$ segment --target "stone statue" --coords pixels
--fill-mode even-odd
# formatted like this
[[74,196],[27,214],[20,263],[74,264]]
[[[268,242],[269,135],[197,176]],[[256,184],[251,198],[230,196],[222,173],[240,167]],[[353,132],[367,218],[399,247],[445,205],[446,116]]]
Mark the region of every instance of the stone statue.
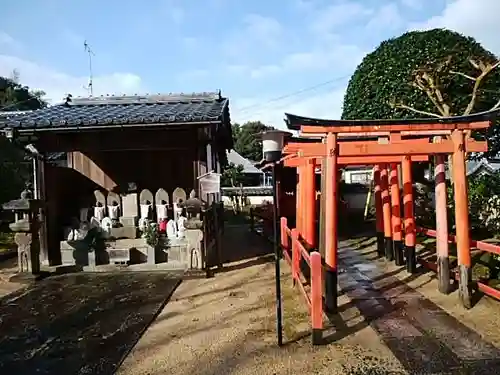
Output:
[[111,230],[113,226],[113,220],[109,217],[105,217],[101,222],[102,233],[104,238],[109,238],[111,235]]
[[189,199],[182,205],[185,209],[187,219],[184,224],[186,229],[201,229],[203,223],[201,217],[201,215],[204,209],[204,205],[202,201],[196,197],[196,193],[193,189],[190,194]]
[[186,229],[185,224],[187,220],[187,218],[181,214],[178,219],[177,222],[177,226],[178,230],[177,234],[177,238],[181,239],[185,237],[185,231]]
[[139,229],[141,232],[145,232],[150,224],[150,216],[151,208],[152,204],[151,201],[146,199],[145,201],[141,202],[140,207]]
[[168,194],[164,189],[160,188],[156,193],[155,195],[156,211],[156,215],[157,221],[159,224],[162,220],[167,219],[168,215],[169,198]]
[[106,198],[102,192],[98,190],[94,190],[94,194],[96,202],[94,208],[93,218],[95,218],[95,220],[90,220],[93,222],[98,221],[100,225],[102,220],[106,215]]
[[177,231],[176,224],[175,220],[169,220],[167,223],[166,232],[167,238],[170,239],[176,239],[177,237]]

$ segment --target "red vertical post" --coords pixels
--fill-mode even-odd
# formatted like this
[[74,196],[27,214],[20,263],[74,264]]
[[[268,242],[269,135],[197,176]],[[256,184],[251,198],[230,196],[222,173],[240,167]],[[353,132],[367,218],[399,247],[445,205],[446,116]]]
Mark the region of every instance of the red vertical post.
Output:
[[459,130],[454,130],[452,134],[454,149],[452,160],[452,168],[454,184],[455,217],[456,227],[456,238],[458,258],[459,276],[459,297],[461,302],[465,308],[472,308],[472,276],[470,246],[469,227],[468,197],[467,186],[465,158],[465,139],[463,131]]
[[337,255],[338,245],[337,240],[338,204],[338,184],[337,161],[338,150],[337,135],[333,133],[327,133],[326,142],[327,155],[324,161],[324,166],[326,170],[325,191],[325,226],[323,235],[325,236],[325,261],[326,265],[325,280],[325,307],[328,313],[337,313]]
[[383,212],[384,234],[384,239],[385,255],[388,261],[392,261],[393,259],[392,227],[391,222],[391,204],[389,190],[388,176],[388,172],[387,165],[383,164],[385,165],[381,165],[381,169],[380,173],[381,179],[381,193]]
[[[435,194],[436,216],[436,239],[437,261],[438,289],[442,294],[449,294],[451,291],[451,284],[449,258],[448,239],[447,205],[446,169],[445,164],[445,155],[437,155],[435,158]],[[435,142],[439,143],[441,141],[441,137],[435,137]]]
[[311,273],[311,313],[312,335],[312,345],[318,345],[322,343],[323,319],[323,298],[322,269],[322,261],[320,253],[316,251],[310,253]]
[[292,278],[293,284],[295,287],[295,284],[299,277],[300,257],[300,253],[298,245],[299,238],[299,234],[297,229],[295,228],[291,230],[291,236],[292,258],[292,266],[291,264],[292,272]]
[[288,249],[289,247],[289,240],[287,232],[287,218],[285,217],[281,217],[280,221],[281,235],[281,242],[282,250],[284,251]]
[[307,159],[304,169],[304,172],[306,184],[306,188],[304,192],[304,200],[303,204],[305,208],[306,213],[305,218],[305,228],[304,232],[305,234],[304,238],[309,247],[314,248],[316,245],[316,241],[315,237],[316,231],[316,219],[315,176],[315,159]]
[[382,205],[381,186],[380,165],[375,165],[373,174],[374,182],[374,199],[375,203],[376,223],[377,252],[381,258],[384,254],[384,229],[383,216]]
[[410,156],[404,156],[402,162],[403,197],[404,217],[405,248],[406,268],[409,273],[416,273],[416,251],[415,247],[416,243],[416,229],[414,213],[413,183],[412,179],[411,160]]
[[399,185],[398,166],[395,162],[391,165],[390,178],[390,190],[392,210],[391,224],[392,224],[393,252],[396,265],[401,266],[404,264],[403,249],[402,237],[401,218],[401,206]]
[[296,224],[295,226],[299,232],[299,234],[302,234],[302,214],[303,210],[302,197],[302,188],[303,182],[302,173],[302,169],[299,165],[299,167],[297,167],[297,173],[296,196]]

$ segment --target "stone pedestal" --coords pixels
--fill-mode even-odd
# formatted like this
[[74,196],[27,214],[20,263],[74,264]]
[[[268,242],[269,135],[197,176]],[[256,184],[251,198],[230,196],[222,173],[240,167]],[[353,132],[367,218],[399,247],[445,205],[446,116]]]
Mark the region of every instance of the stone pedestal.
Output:
[[187,244],[187,249],[186,253],[187,259],[182,260],[187,263],[189,269],[203,269],[204,265],[203,263],[202,250],[203,231],[199,229],[185,229],[185,240]]
[[24,232],[19,232],[14,235],[14,240],[17,246],[18,254],[18,273],[27,272],[31,273],[36,274],[40,272],[40,264],[39,249],[34,248],[37,247],[33,242],[33,234]]
[[138,194],[134,192],[126,194],[122,199],[122,215],[119,220],[122,227],[120,228],[112,228],[115,229],[120,229],[119,236],[115,236],[115,238],[124,238],[135,239],[137,236],[137,231],[138,205]]

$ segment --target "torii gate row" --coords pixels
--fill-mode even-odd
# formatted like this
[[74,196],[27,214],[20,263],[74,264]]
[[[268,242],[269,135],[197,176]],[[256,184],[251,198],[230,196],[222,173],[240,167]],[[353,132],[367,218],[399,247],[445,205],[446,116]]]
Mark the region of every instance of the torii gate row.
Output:
[[[428,161],[429,156],[439,156],[444,163],[444,155],[453,155],[453,172],[458,260],[460,277],[459,286],[459,297],[464,307],[471,308],[472,286],[467,189],[465,158],[467,152],[487,152],[487,142],[471,140],[468,135],[471,130],[489,128],[494,111],[475,115],[443,119],[439,122],[435,119],[397,121],[361,120],[354,121],[313,119],[286,114],[288,126],[295,131],[299,126],[302,136],[319,135],[323,137],[322,142],[288,144],[283,152],[297,155],[284,161],[285,165],[298,167],[299,179],[297,194],[297,228],[302,236],[310,245],[315,246],[315,192],[314,181],[315,165],[321,164],[323,171],[320,233],[321,245],[320,252],[324,253],[326,266],[325,279],[325,306],[328,312],[337,312],[337,261],[338,241],[337,230],[339,165],[374,164],[375,196],[377,212],[378,251],[385,254],[390,261],[395,256],[399,265],[403,262],[401,221],[400,214],[400,198],[397,166],[401,163],[402,169],[404,204],[404,220],[407,267],[410,272],[415,269],[415,226],[413,208],[411,161]],[[368,136],[390,134],[385,138],[380,138],[376,141],[343,141],[338,138],[340,133]],[[437,218],[446,216],[446,200],[443,208],[442,199],[436,199]],[[401,139],[405,131],[412,135],[425,134],[426,138]],[[450,139],[438,139],[433,143],[429,143],[429,136],[440,136],[448,133]],[[437,228],[440,235],[438,242],[442,241],[443,231]],[[395,242],[397,251],[392,250]]]

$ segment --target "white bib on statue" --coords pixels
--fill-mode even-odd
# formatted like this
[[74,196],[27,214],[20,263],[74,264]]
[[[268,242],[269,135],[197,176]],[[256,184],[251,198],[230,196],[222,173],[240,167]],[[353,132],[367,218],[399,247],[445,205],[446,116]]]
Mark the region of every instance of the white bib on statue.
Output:
[[177,230],[176,225],[174,220],[170,220],[167,224],[166,231],[167,237],[170,239],[175,239],[177,235]]
[[161,204],[157,204],[156,207],[157,217],[158,221],[160,221],[167,218],[167,205]]
[[102,233],[104,238],[109,238],[109,237],[111,234],[112,223],[112,219],[108,217],[107,217],[103,219],[101,223]]
[[145,217],[141,217],[139,220],[138,226],[140,231],[143,232],[145,232],[146,231],[148,226],[149,226],[149,220]]
[[94,207],[94,217],[100,222],[101,222],[105,215],[104,208],[105,207]]
[[111,219],[118,219],[119,213],[119,206],[108,206],[108,210],[109,216]]
[[141,218],[149,218],[151,205],[149,204],[141,204],[140,207],[140,214]]
[[180,240],[181,239],[185,237],[185,225],[184,225],[187,219],[186,217],[182,216],[181,215],[177,221],[177,227],[178,229],[177,236]]

